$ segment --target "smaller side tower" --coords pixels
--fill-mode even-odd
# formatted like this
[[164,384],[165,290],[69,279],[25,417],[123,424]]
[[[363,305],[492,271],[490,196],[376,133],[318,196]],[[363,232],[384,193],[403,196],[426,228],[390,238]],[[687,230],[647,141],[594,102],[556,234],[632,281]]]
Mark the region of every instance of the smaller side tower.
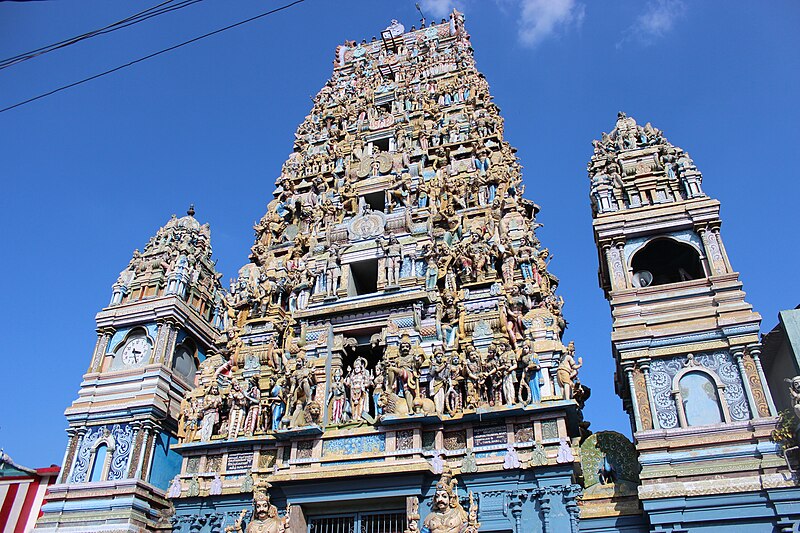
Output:
[[655,531],[688,531],[726,524],[777,525],[787,512],[784,504],[797,496],[797,490],[769,437],[776,422],[776,412],[760,361],[759,331],[761,316],[746,302],[739,276],[730,263],[720,232],[720,204],[702,191],[702,176],[687,153],[667,141],[660,130],[619,113],[615,129],[596,142],[589,166],[594,234],[600,261],[599,280],[612,309],[612,350],[617,363],[616,388],[630,417],[642,467],[639,497]]
[[183,430],[178,425],[182,397],[194,384],[197,368],[218,340],[224,320],[221,286],[211,258],[210,228],[194,219],[194,209],[190,208],[185,218],[172,217],[150,240],[142,252],[137,251],[114,285],[110,304],[97,315],[97,343],[77,398],[66,411],[69,440],[58,484],[51,486],[35,531],[99,531],[130,532],[172,530],[166,518],[170,504],[165,494],[171,478],[180,471],[181,457],[169,449]]

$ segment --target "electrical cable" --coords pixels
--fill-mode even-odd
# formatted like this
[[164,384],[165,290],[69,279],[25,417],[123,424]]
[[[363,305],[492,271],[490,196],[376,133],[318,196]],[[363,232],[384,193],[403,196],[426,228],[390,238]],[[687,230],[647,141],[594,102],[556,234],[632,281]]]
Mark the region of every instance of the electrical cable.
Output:
[[181,0],[177,4],[171,5],[175,0],[166,0],[166,1],[121,20],[92,31],[27,52],[0,61],[0,70],[13,66],[22,62],[71,45],[96,36],[113,32],[144,21],[159,15],[180,9],[201,1],[202,0]]
[[306,0],[297,0],[274,9],[224,27],[161,50],[131,61],[127,63],[75,82],[63,86],[7,107],[0,109],[0,113],[5,112],[65,90],[123,69],[176,49],[228,30],[287,9],[304,2]]

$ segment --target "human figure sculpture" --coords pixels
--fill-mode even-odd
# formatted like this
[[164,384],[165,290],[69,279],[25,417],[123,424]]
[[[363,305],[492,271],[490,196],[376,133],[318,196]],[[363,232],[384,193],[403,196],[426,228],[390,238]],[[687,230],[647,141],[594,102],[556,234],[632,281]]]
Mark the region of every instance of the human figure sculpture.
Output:
[[398,347],[392,351],[387,349],[386,358],[387,380],[388,390],[404,397],[409,413],[414,411],[414,401],[419,395],[419,359],[415,354],[408,334],[404,334],[401,338]]
[[204,396],[201,408],[203,415],[200,431],[201,442],[210,442],[217,424],[220,422],[220,408],[222,404],[222,400],[219,394],[219,390],[216,383],[212,383],[209,387]]
[[422,531],[432,533],[464,533],[470,525],[470,517],[460,504],[456,491],[457,482],[453,477],[449,467],[445,466],[440,480],[437,484],[433,499],[431,511],[424,520]]
[[382,240],[378,241],[382,249],[385,256],[386,280],[387,286],[395,286],[399,284],[401,266],[403,261],[402,246],[399,242],[396,236],[392,234],[388,240],[388,244]]
[[[529,404],[537,403],[541,403],[541,388],[540,381],[542,376],[540,363],[537,355],[533,349],[533,342],[527,339],[523,344],[520,350],[519,362],[523,369],[523,378],[519,385],[519,401]],[[523,389],[527,389],[527,397],[523,399]]]
[[251,520],[243,530],[243,522],[247,511],[242,511],[238,519],[233,526],[229,526],[224,530],[228,533],[290,533],[289,522],[290,508],[287,507],[286,517],[282,518],[279,516],[277,508],[271,504],[267,493],[259,491],[255,493],[253,500],[253,516]]
[[367,368],[367,362],[365,358],[361,357],[357,357],[354,361],[351,370],[345,378],[344,383],[349,391],[350,408],[352,420],[357,421],[366,420],[369,416],[369,388],[372,383],[372,378],[371,373]]
[[339,282],[341,275],[341,250],[339,246],[334,243],[330,246],[326,263],[326,271],[325,275],[326,289],[326,297],[331,298],[337,297],[337,293],[339,286]]
[[558,382],[562,389],[564,399],[568,400],[573,398],[575,383],[578,373],[578,369],[582,367],[582,358],[579,357],[576,362],[574,356],[574,342],[570,342],[557,369],[557,376]]
[[228,424],[228,430],[227,439],[235,439],[243,429],[244,422],[248,401],[238,381],[234,379],[231,383],[231,388],[227,396],[228,407],[229,411]]
[[328,400],[329,412],[329,422],[334,425],[346,422],[345,408],[347,393],[343,377],[343,372],[341,368],[337,366],[333,371],[329,388]]
[[789,385],[788,389],[789,395],[794,413],[797,418],[800,419],[800,376],[796,376],[790,379],[786,378],[784,379]]
[[249,384],[251,385],[243,395],[247,401],[247,412],[244,423],[244,431],[246,435],[250,436],[261,429],[259,422],[261,418],[261,392],[256,379]]
[[437,413],[442,414],[445,412],[445,403],[448,381],[449,383],[449,366],[444,354],[444,350],[441,345],[437,345],[433,351],[433,358],[430,369],[429,378],[429,396],[433,399]]
[[[307,362],[304,352],[301,351],[297,356],[294,362],[294,367],[291,371],[289,382],[288,407],[291,414],[291,419],[295,419],[303,410],[308,402],[312,401],[312,388],[316,384],[316,380],[313,369],[313,364],[309,361]],[[285,424],[291,422],[284,420]]]

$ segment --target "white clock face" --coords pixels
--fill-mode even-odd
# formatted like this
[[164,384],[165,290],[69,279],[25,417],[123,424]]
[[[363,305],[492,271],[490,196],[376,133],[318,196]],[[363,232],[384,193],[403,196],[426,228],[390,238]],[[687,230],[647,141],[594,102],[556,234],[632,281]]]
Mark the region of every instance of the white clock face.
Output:
[[122,353],[122,360],[124,364],[130,366],[139,364],[149,356],[150,349],[150,345],[147,339],[143,337],[135,337],[128,341],[124,347]]

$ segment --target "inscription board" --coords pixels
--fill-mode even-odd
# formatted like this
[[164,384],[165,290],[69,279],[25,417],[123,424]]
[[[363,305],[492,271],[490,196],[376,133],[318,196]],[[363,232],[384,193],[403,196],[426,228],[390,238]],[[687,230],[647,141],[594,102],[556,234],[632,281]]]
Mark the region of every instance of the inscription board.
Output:
[[226,465],[226,471],[243,471],[252,468],[253,458],[253,453],[235,453],[228,455]]
[[474,447],[503,444],[507,443],[507,434],[506,425],[499,426],[477,427],[473,428],[473,435]]

